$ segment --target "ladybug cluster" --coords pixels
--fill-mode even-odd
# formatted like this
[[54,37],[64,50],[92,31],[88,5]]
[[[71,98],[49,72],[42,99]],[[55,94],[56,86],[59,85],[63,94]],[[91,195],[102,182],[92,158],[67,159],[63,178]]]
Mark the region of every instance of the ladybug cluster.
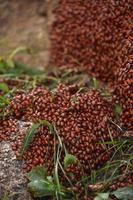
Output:
[[123,174],[123,175],[119,177],[121,178],[117,178],[110,187],[110,191],[111,189],[113,191],[118,189],[119,188],[126,187],[128,184],[128,186],[132,186],[133,182],[133,174],[132,173],[128,175],[127,174]]
[[[75,155],[83,166],[85,172],[90,174],[90,170],[99,167],[108,160],[110,155],[112,151],[108,149],[104,144],[104,140],[105,141],[111,140],[109,132],[111,132],[111,135],[115,138],[119,136],[119,134],[110,122],[110,119],[114,119],[113,109],[109,102],[106,99],[102,98],[98,91],[92,89],[85,93],[78,93],[75,86],[68,86],[60,85],[54,93],[49,91],[42,87],[37,88],[27,93],[20,94],[14,97],[10,105],[9,110],[13,117],[23,120],[27,121],[36,122],[40,119],[47,120],[51,123],[54,124],[61,140],[70,154]],[[25,153],[23,157],[27,160],[26,170],[30,170],[34,165],[43,164],[47,164],[47,168],[51,171],[53,167],[53,159],[52,155],[54,154],[54,137],[49,132],[48,127],[43,126],[38,129],[38,134],[34,137],[29,149]],[[20,149],[22,145],[24,135],[19,135],[17,140],[13,142],[13,149],[19,154]],[[75,171],[75,173],[80,174],[78,169],[76,170],[75,166],[71,166],[71,169],[66,169],[69,171]]]
[[[67,174],[74,174],[74,182],[81,180],[81,177],[85,175],[90,174],[91,170],[100,168],[106,161],[108,161],[114,149],[109,145],[105,145],[105,142],[117,138],[121,137],[121,134],[111,122],[115,120],[115,117],[113,111],[113,106],[107,98],[101,96],[100,92],[94,89],[90,89],[86,92],[79,92],[78,88],[74,85],[68,86],[60,85],[57,89],[51,92],[43,87],[38,87],[29,91],[21,92],[15,95],[12,100],[6,111],[9,119],[1,121],[1,130],[0,139],[2,140],[9,139],[12,144],[12,148],[18,157],[20,156],[20,152],[22,148],[25,135],[26,132],[22,132],[17,129],[17,120],[20,121],[35,123],[41,120],[46,120],[55,125],[59,137],[68,152],[76,157],[79,160],[65,169]],[[42,165],[46,167],[49,175],[53,174],[54,166],[54,161],[53,157],[55,149],[54,150],[55,143],[57,146],[59,142],[50,131],[48,127],[43,125],[38,128],[36,135],[33,137],[28,149],[23,153],[23,158],[26,162],[24,168],[26,171],[30,171],[34,165]],[[84,195],[84,189],[82,185],[75,185],[75,193],[78,189],[78,195]],[[118,183],[118,187],[128,185],[132,183],[131,177],[128,182],[121,181],[119,184],[119,180],[115,182]],[[61,162],[63,166],[64,152],[63,150],[61,157]],[[63,184],[65,182],[65,178],[61,173],[61,180]],[[11,137],[11,133],[15,132],[16,137]],[[83,199],[90,199],[86,195]],[[113,190],[113,185],[109,187]]]
[[6,140],[10,138],[11,134],[17,132],[18,131],[17,127],[16,123],[17,124],[16,122],[18,122],[14,119],[10,118],[8,119],[0,120],[0,142],[4,140]]
[[[113,138],[121,137],[119,133],[110,121],[114,119],[113,107],[108,100],[100,95],[99,91],[90,88],[87,92],[79,93],[76,85],[67,86],[63,85],[59,85],[56,91],[50,91],[43,87],[39,87],[29,91],[16,94],[13,98],[7,110],[7,114],[9,114],[12,120],[6,121],[2,124],[9,128],[7,132],[2,132],[3,138],[0,139],[10,139],[12,148],[15,152],[17,157],[19,158],[26,132],[21,131],[17,129],[17,120],[20,121],[35,123],[41,120],[46,120],[55,125],[59,137],[68,152],[77,158],[77,163],[76,161],[65,169],[66,175],[74,174],[73,181],[75,184],[75,191],[80,196],[84,195],[84,187],[82,185],[76,185],[76,182],[81,180],[84,175],[90,174],[91,170],[101,167],[110,157],[113,149],[103,143],[111,140],[110,133]],[[36,135],[33,137],[28,149],[24,152],[23,157],[25,161],[24,170],[29,171],[31,170],[33,166],[42,165],[47,169],[49,175],[53,174],[54,166],[54,160],[53,158],[55,149],[54,148],[59,142],[50,131],[48,127],[43,125],[38,128]],[[66,182],[64,175],[60,174],[62,184]],[[65,154],[62,150],[61,161],[62,167]],[[16,137],[12,137],[6,133],[16,132]],[[84,199],[89,199],[89,196],[84,196]]]
[[[76,85],[72,85],[66,86],[62,84],[55,89],[51,91],[40,85],[34,89],[30,89],[26,91],[20,90],[16,92],[10,103],[5,110],[6,114],[5,118],[0,120],[0,141],[5,140],[9,140],[18,158],[20,156],[26,131],[20,131],[20,124],[24,122],[33,124],[37,123],[41,120],[45,120],[53,126],[56,134],[52,134],[48,126],[40,125],[36,133],[22,157],[25,161],[24,171],[30,171],[33,166],[42,165],[47,169],[49,175],[53,174],[54,166],[54,160],[55,148],[62,142],[63,148],[60,157],[60,161],[67,175],[72,179],[75,184],[74,191],[80,195],[82,199],[87,200],[93,199],[85,195],[84,188],[80,182],[82,176],[90,174],[92,170],[99,169],[104,163],[108,161],[113,152],[113,146],[105,143],[120,138],[123,133],[117,129],[116,123],[119,124],[123,131],[133,131],[133,75],[133,49],[132,26],[133,0],[124,0],[118,1],[112,0],[106,1],[102,0],[98,1],[80,0],[59,0],[55,11],[55,22],[53,23],[51,36],[51,63],[61,67],[73,67],[73,74],[77,73],[80,74],[79,70],[98,78],[102,81],[110,81],[112,93],[112,97],[108,98],[97,90],[92,88],[82,93]],[[132,174],[123,176],[118,179],[110,186],[110,190],[115,190],[120,187],[124,187],[133,183]],[[76,161],[66,168],[63,162],[66,152],[76,157]],[[118,120],[114,113],[114,107],[117,102],[123,107]],[[9,80],[8,83],[11,88],[18,83]],[[64,184],[65,178],[60,170],[60,179]],[[72,173],[75,177],[70,177]]]
[[133,130],[133,91],[132,93],[133,89],[133,43],[130,37],[130,41],[129,39],[125,49],[127,52],[127,56],[125,56],[123,63],[123,64],[118,71],[116,76],[116,80],[114,84],[114,93],[116,96],[117,101],[121,104],[122,108],[122,111],[120,115],[120,119],[121,125],[124,129],[129,130]]
[[59,0],[58,4],[54,11],[55,16],[55,20],[52,26],[50,37],[51,41],[51,64],[62,67],[63,66],[72,67],[78,67],[86,69],[90,76],[94,76],[102,80],[114,79],[116,71],[121,67],[121,60],[126,53],[124,48],[128,37],[133,34],[132,33],[133,2],[132,0],[123,0],[119,1],[113,0],[106,1],[102,0],[98,1],[82,0]]

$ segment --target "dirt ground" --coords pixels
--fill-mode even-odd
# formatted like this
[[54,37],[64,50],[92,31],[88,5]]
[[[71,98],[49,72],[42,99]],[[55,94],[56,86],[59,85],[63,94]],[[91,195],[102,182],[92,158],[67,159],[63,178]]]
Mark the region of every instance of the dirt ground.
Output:
[[51,24],[53,20],[52,9],[56,1],[57,0],[23,0],[25,1],[17,0],[0,0],[0,57],[7,56],[14,49],[20,47],[26,47],[30,49],[31,51],[30,55],[25,54],[21,55],[18,56],[18,58],[27,63],[31,66],[36,66],[40,67],[45,66],[48,64],[49,54],[49,50],[50,44],[48,38],[48,34],[50,27]]

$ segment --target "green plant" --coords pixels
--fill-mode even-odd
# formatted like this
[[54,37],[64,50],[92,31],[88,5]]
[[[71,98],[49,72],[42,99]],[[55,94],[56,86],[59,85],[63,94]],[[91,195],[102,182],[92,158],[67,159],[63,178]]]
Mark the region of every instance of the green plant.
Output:
[[25,150],[28,149],[30,143],[33,137],[37,132],[37,130],[41,125],[48,126],[48,127],[52,134],[53,130],[53,129],[52,125],[47,121],[45,120],[41,120],[37,123],[32,125],[31,127],[27,132],[25,137],[24,137],[22,149],[21,148],[20,155],[22,156]]

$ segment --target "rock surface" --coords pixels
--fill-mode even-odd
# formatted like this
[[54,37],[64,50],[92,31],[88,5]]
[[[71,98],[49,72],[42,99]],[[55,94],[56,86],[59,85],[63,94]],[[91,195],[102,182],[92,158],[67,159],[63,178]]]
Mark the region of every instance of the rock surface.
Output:
[[0,196],[1,198],[8,193],[11,200],[17,199],[18,200],[20,196],[20,194],[26,194],[26,192],[23,188],[27,181],[22,171],[22,161],[17,160],[15,155],[11,148],[10,143],[8,142],[1,142],[0,145]]

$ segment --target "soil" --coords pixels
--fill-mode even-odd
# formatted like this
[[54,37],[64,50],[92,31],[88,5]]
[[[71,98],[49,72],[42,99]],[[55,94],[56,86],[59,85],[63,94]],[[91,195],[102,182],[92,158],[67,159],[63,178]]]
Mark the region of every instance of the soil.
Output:
[[49,51],[50,43],[48,37],[50,26],[53,20],[52,9],[56,2],[56,0],[26,0],[22,1],[14,0],[0,0],[0,57],[4,57],[9,55],[15,48],[21,47],[25,47],[29,49],[30,49],[30,55],[24,54],[16,57],[32,66],[39,66],[37,67],[47,66],[49,58]]

